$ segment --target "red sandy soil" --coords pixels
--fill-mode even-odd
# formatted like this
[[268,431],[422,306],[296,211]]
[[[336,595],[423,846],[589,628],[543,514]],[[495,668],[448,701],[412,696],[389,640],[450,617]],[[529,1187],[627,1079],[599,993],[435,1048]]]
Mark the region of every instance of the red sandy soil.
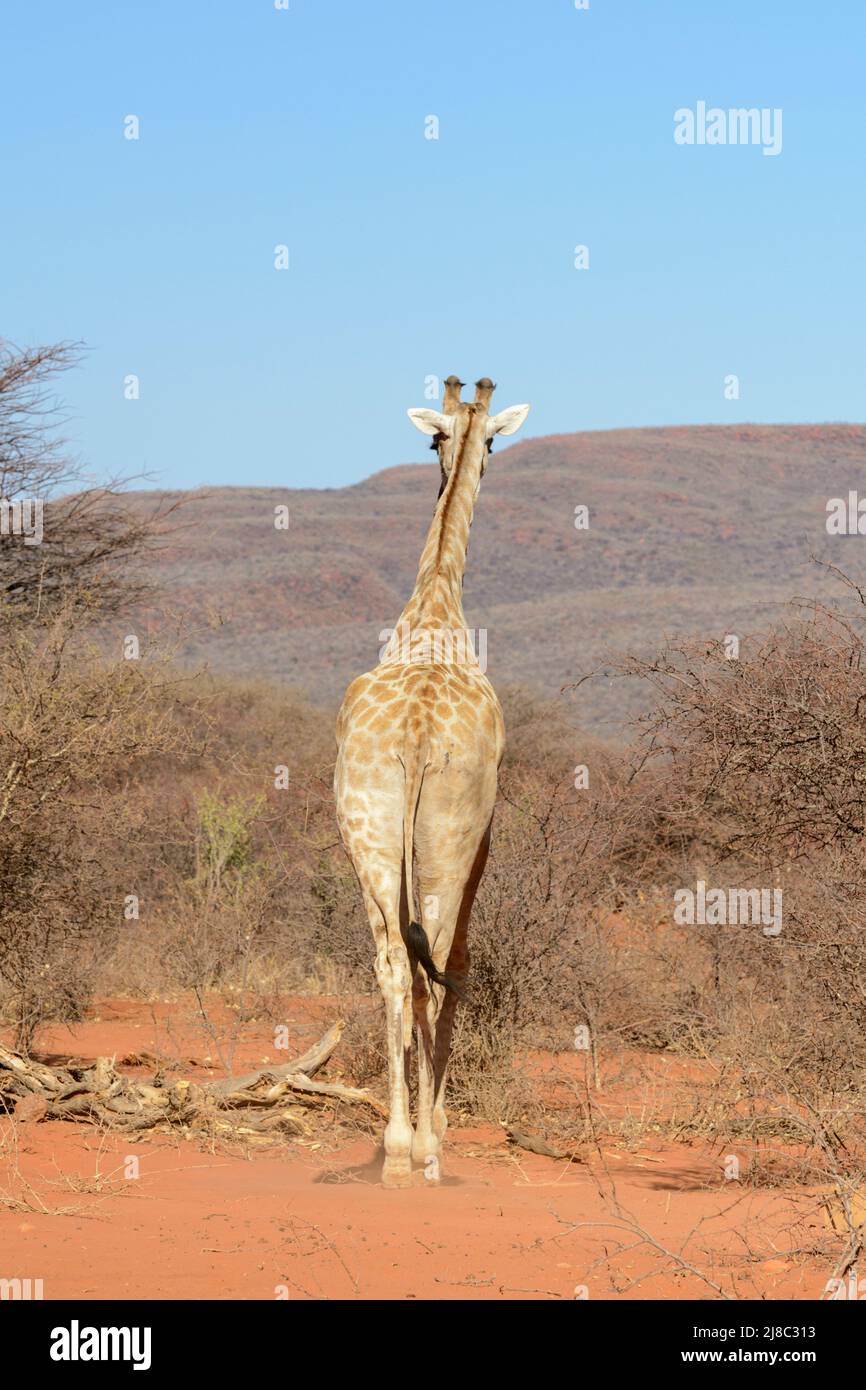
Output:
[[[101,1135],[91,1127],[56,1121],[33,1123],[0,1116],[0,1278],[42,1279],[45,1299],[429,1299],[718,1298],[710,1284],[663,1253],[676,1252],[735,1298],[818,1299],[833,1269],[830,1255],[799,1254],[827,1241],[828,1231],[815,1195],[795,1189],[757,1191],[722,1179],[719,1151],[649,1139],[630,1151],[618,1141],[602,1141],[587,1163],[558,1161],[511,1148],[497,1126],[450,1128],[440,1186],[419,1175],[411,1190],[385,1191],[378,1180],[381,1160],[375,1141],[324,1130],[324,1138],[251,1153],[208,1151],[198,1142],[160,1133],[134,1139]],[[143,1051],[167,1053],[167,1027],[171,1030],[173,1056],[203,1057],[201,1034],[187,1038],[171,1005],[103,1004],[96,1017],[71,1031],[57,1027],[42,1036],[42,1057],[123,1055]],[[235,1066],[283,1060],[266,1025],[249,1025]],[[332,1001],[303,1000],[297,1041],[305,1046],[335,1017]],[[139,1177],[124,1177],[127,1158],[138,1157]],[[661,1248],[641,1239],[634,1222]]]

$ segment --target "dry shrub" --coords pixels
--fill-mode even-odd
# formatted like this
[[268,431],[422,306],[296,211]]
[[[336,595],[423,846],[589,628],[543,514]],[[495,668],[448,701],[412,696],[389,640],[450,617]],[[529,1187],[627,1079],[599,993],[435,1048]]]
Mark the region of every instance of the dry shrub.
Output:
[[94,487],[79,462],[68,455],[62,435],[64,412],[54,392],[55,380],[80,363],[82,345],[66,342],[21,349],[0,338],[0,499],[19,507],[38,500],[43,510],[42,536],[36,545],[14,529],[0,538],[0,641],[9,629],[20,632],[23,625],[51,623],[61,614],[67,623],[92,623],[96,617],[122,611],[154,590],[140,561],[160,548],[173,528],[183,500],[158,497],[146,508],[139,499],[134,505],[123,492],[129,480],[118,479]]
[[123,873],[122,848],[129,831],[129,781],[140,774],[145,759],[179,745],[181,737],[172,718],[176,684],[158,660],[104,662],[74,634],[74,625],[63,611],[48,626],[9,633],[3,650],[3,680],[0,686],[0,757],[4,774],[0,789],[0,978],[5,986],[5,1011],[15,1024],[18,1048],[28,1050],[38,1025],[51,1019],[79,1019],[93,991],[96,970],[122,928],[125,900],[139,888],[132,872]]
[[[533,1047],[574,1048],[580,1027],[585,1030],[593,1065],[597,1068],[599,1044],[626,1028],[640,994],[631,953],[619,951],[608,924],[623,900],[615,865],[628,840],[630,807],[622,804],[630,767],[619,753],[588,743],[565,722],[562,709],[538,703],[524,692],[510,692],[505,702],[509,744],[500,779],[501,796],[495,820],[492,849],[470,925],[471,972],[467,1005],[458,1014],[450,1086],[456,1104],[474,1115],[506,1120],[530,1113],[537,1116],[543,1099],[528,1073],[526,1052]],[[577,764],[591,767],[588,787],[575,774]]]
[[657,846],[679,846],[665,876],[671,916],[673,891],[703,881],[726,889],[764,887],[782,892],[782,932],[768,937],[754,924],[666,928],[668,941],[688,937],[697,949],[688,974],[692,1002],[686,1018],[669,1002],[667,1046],[705,1056],[724,1069],[730,1088],[716,1107],[717,1132],[798,1142],[805,1172],[823,1180],[866,1183],[866,915],[861,894],[866,796],[863,595],[849,584],[857,601],[837,607],[798,605],[774,632],[744,644],[738,660],[727,660],[718,644],[678,643],[650,662],[628,661],[622,669],[629,677],[640,676],[655,688],[657,701],[642,721],[643,746],[652,754],[644,771],[656,780],[656,797],[647,826]]

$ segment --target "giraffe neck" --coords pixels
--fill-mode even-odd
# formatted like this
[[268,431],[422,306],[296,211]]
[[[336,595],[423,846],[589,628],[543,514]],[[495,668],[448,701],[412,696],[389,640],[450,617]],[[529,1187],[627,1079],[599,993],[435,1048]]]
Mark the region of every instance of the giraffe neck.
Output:
[[460,442],[445,486],[440,496],[421,556],[416,583],[411,598],[404,608],[382,655],[381,664],[403,664],[407,662],[442,663],[484,667],[475,652],[475,638],[467,629],[462,604],[462,587],[469,533],[486,450],[484,418],[472,417]]
[[401,619],[413,619],[416,624],[435,621],[465,628],[465,619],[462,606],[462,590],[469,536],[485,451],[484,435],[470,425],[462,440],[446,484],[439,499],[420,560],[415,587]]

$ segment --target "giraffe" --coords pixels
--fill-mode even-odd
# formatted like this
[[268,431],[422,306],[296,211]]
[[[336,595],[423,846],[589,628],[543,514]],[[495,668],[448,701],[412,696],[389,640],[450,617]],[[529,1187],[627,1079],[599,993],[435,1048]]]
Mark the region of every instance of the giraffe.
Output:
[[[504,724],[500,704],[474,653],[462,606],[463,575],[473,510],[495,434],[513,435],[528,415],[528,404],[488,414],[495,384],[487,377],[477,382],[474,403],[461,401],[462,383],[453,375],[446,380],[442,411],[425,408],[408,410],[414,426],[432,438],[440,461],[441,484],[435,512],[421,556],[415,586],[376,668],[350,683],[338,716],[335,797],[340,833],[358,878],[374,941],[375,971],[385,1006],[389,1081],[389,1116],[384,1135],[383,1185],[403,1188],[411,1182],[413,1163],[425,1166],[425,1177],[438,1181],[440,1149],[447,1125],[444,1092],[457,1001],[463,995],[469,962],[467,932],[469,915],[487,859],[499,767],[504,749]],[[411,1128],[407,1082],[414,1023],[417,1044],[418,1076],[416,1126]]]

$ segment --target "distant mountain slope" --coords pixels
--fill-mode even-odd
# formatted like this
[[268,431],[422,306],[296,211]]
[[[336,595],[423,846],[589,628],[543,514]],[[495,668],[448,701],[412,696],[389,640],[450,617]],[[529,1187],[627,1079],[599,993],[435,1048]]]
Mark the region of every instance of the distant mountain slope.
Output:
[[[667,632],[744,633],[766,623],[793,593],[831,592],[829,583],[808,559],[811,551],[859,576],[866,574],[866,537],[830,538],[825,529],[826,499],[866,485],[866,427],[857,425],[698,427],[630,430],[546,437],[495,450],[476,507],[464,592],[468,623],[487,630],[488,671],[494,682],[521,683],[550,694],[602,661],[608,648],[651,650]],[[352,487],[322,490],[222,488],[198,497],[186,513],[187,528],[160,560],[159,577],[173,608],[186,615],[190,636],[184,655],[189,661],[206,659],[215,670],[282,678],[319,701],[334,702],[352,677],[376,663],[381,631],[394,623],[409,593],[438,490],[438,465],[392,467]],[[583,716],[599,728],[622,705],[618,691],[611,691],[611,709],[597,690]],[[283,502],[291,507],[289,531],[274,529],[274,507]],[[589,530],[575,530],[573,514],[578,503],[589,507]],[[218,612],[223,622],[206,626],[207,616]]]

